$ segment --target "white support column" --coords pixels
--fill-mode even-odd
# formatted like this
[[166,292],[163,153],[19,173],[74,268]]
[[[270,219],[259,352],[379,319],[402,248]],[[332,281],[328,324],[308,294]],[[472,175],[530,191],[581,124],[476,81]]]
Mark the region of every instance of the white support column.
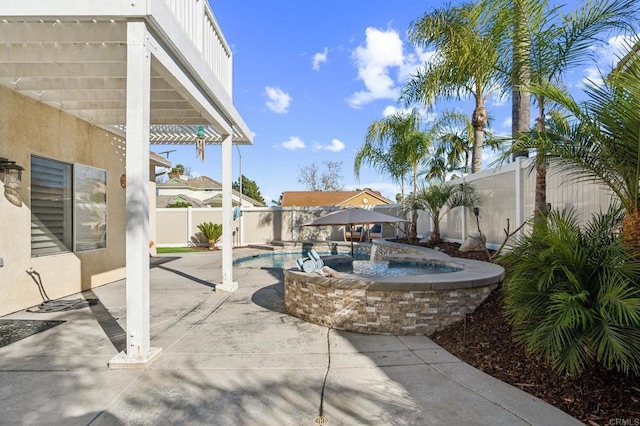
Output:
[[150,68],[151,58],[146,44],[147,36],[146,24],[142,21],[127,23],[127,52],[126,175],[127,179],[126,192],[126,318],[127,346],[125,350],[111,359],[109,368],[141,368],[146,366],[161,354],[161,348],[150,348],[149,279],[149,149],[150,105]]
[[233,216],[232,193],[232,137],[229,133],[222,142],[222,223],[223,227],[222,240],[222,283],[215,288],[231,292],[237,290],[238,286],[237,282],[233,282]]

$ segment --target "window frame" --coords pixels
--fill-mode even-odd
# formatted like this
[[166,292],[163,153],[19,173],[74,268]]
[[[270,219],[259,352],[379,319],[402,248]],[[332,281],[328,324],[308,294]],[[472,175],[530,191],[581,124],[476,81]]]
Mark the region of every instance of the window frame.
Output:
[[[73,194],[74,198],[73,209],[73,251],[77,253],[106,249],[107,248],[108,222],[108,198],[107,193],[108,171],[104,169],[79,163],[74,163],[73,174]],[[80,226],[83,226],[83,219],[81,216],[80,208],[81,204],[90,204],[92,203],[81,203],[81,196],[85,193],[80,190],[82,184],[88,179],[90,174],[100,174],[104,175],[99,180],[98,184],[104,188],[104,202],[94,202],[93,204],[103,206],[103,212],[98,219],[102,219],[103,235],[98,245],[93,247],[79,248],[78,236],[82,233]]]
[[[41,155],[31,154],[30,161],[30,177],[31,181],[30,192],[31,219],[30,230],[31,239],[30,248],[32,258],[71,253],[81,253],[107,249],[108,243],[108,170],[79,163],[70,163]],[[94,206],[99,206],[97,210],[98,223],[102,218],[102,224],[98,226],[101,237],[99,243],[82,248],[78,241],[78,235],[87,231],[80,228],[84,222],[80,210],[81,204],[88,204],[91,211],[92,197]],[[78,179],[92,179],[88,175],[94,175],[95,188],[101,185],[104,189],[103,201],[100,195],[100,191],[80,192],[84,182],[78,183]],[[63,229],[55,233],[51,233],[51,228],[42,222],[47,222],[47,214],[54,217],[52,226]],[[42,240],[41,247],[36,247],[34,253],[34,234],[36,238],[43,235],[47,238]],[[51,194],[54,199],[50,201],[47,208],[47,194]],[[47,178],[47,168],[51,172]],[[54,200],[57,195],[62,200]],[[83,203],[79,196],[88,202]],[[55,219],[56,214],[62,219]],[[39,197],[34,199],[34,194]],[[61,210],[61,215],[57,210]]]

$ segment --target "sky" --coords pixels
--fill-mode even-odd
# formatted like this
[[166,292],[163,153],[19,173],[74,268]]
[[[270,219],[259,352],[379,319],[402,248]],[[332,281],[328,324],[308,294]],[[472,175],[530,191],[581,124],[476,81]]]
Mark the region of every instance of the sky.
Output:
[[[212,10],[233,53],[233,103],[254,135],[254,145],[240,147],[241,163],[237,149],[233,150],[233,178],[237,179],[241,168],[243,175],[256,182],[268,206],[285,191],[299,191],[308,189],[299,181],[300,169],[315,163],[322,172],[325,162],[341,162],[344,190],[370,188],[393,200],[400,189],[388,177],[364,165],[357,180],[354,174],[354,156],[363,144],[368,125],[406,107],[398,103],[399,91],[415,69],[434,53],[415,48],[407,42],[406,32],[411,22],[443,4],[439,1],[337,0],[312,1],[296,0],[209,0]],[[194,146],[152,146],[153,151],[177,150],[167,155],[173,164],[183,164],[195,176],[204,175],[221,181],[220,146],[208,146],[204,163],[197,159]],[[492,130],[499,134],[509,134],[511,127],[511,99],[491,96],[487,104]],[[474,105],[470,100],[439,102],[433,109],[423,111],[425,123],[436,118],[442,111],[454,109],[471,114]],[[578,90],[584,78],[598,78],[596,63],[568,73],[566,84]],[[601,68],[610,68],[618,41],[610,40],[610,45],[595,50]],[[490,164],[493,154],[485,151],[483,164]]]

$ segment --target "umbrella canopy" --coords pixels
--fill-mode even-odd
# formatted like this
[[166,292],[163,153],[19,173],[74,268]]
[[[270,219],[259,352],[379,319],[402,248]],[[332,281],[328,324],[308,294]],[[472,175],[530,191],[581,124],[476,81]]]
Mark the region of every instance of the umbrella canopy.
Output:
[[317,218],[303,224],[301,226],[319,226],[367,224],[382,223],[391,223],[406,222],[407,220],[393,216],[373,211],[360,208],[347,208],[332,212],[326,215]]
[[[361,208],[347,208],[332,212],[326,215],[317,218],[303,224],[301,226],[327,226],[346,225],[353,229],[353,225],[361,224],[390,223],[407,222],[407,220],[393,216]],[[352,256],[354,255],[353,248],[353,239],[351,239],[351,250]]]

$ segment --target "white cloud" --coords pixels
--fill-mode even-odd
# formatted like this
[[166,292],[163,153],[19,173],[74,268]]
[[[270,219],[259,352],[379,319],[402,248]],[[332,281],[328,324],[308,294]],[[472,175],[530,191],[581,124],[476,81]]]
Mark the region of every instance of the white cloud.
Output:
[[[406,108],[399,108],[390,104],[389,106],[385,107],[382,113],[383,117],[386,118],[394,114],[399,113],[406,114],[410,113],[413,108],[408,107]],[[435,121],[438,115],[437,113],[433,112],[429,112],[426,108],[418,107],[418,111],[424,122],[431,123]]]
[[281,89],[268,86],[265,89],[267,97],[266,106],[272,111],[276,113],[283,114],[288,112],[288,109],[292,99],[290,95],[282,91]]
[[425,63],[430,61],[434,55],[435,55],[436,51],[424,51],[421,47],[416,48],[414,53],[410,53],[405,56],[403,63],[399,70],[398,79],[402,84],[410,80],[411,76],[416,74],[418,68],[422,67]]
[[339,152],[345,149],[345,144],[341,141],[337,139],[333,139],[330,144],[324,147],[325,150],[328,150],[334,152]]
[[513,122],[511,117],[504,119],[502,123],[502,127],[505,128],[509,128],[509,130],[512,126]]
[[330,144],[324,145],[320,143],[316,142],[314,144],[312,150],[318,152],[316,151],[326,150],[334,152],[339,152],[345,149],[345,144],[341,141],[337,139],[333,139]]
[[300,138],[293,136],[286,141],[281,143],[281,146],[285,148],[291,150],[302,149],[306,148],[304,143]]
[[505,105],[509,100],[510,99],[511,99],[509,94],[505,93],[506,94],[493,93],[490,97],[491,106],[498,107]]
[[391,67],[401,67],[403,63],[403,44],[396,30],[383,31],[369,26],[366,30],[366,45],[357,47],[352,55],[358,69],[358,78],[363,81],[366,89],[355,93],[347,101],[352,108],[359,108],[363,105],[378,99],[395,99],[398,95],[398,91],[393,80],[389,74]]
[[610,38],[605,46],[597,45],[590,47],[598,61],[592,66],[586,67],[583,72],[583,77],[581,81],[581,86],[592,85],[596,85],[600,86],[604,83],[603,79],[609,73],[631,48],[637,39],[637,36],[629,36],[621,35]]
[[365,46],[359,46],[354,50],[352,57],[358,69],[358,78],[364,83],[365,89],[354,93],[347,101],[351,107],[357,109],[368,103],[381,99],[397,99],[399,94],[399,88],[415,74],[417,69],[433,58],[435,51],[426,51],[421,48],[417,48],[405,55],[403,43],[397,31],[390,29],[385,31],[369,27],[366,30],[366,41]]
[[318,53],[314,54],[312,64],[312,68],[317,71],[319,71],[320,67],[321,64],[327,61],[328,49],[329,48],[325,47],[322,53]]

